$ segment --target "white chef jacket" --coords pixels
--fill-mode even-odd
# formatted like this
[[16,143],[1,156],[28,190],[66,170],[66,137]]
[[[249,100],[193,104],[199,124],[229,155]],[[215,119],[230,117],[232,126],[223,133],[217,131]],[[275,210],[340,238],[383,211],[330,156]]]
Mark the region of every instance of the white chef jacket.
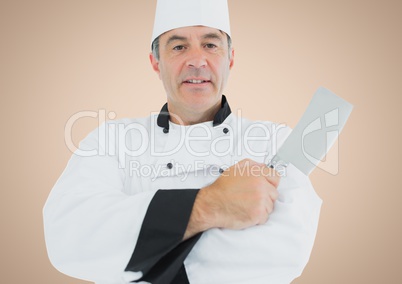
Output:
[[223,96],[222,108],[214,120],[190,126],[182,126],[170,122],[166,104],[159,114],[153,114],[145,118],[109,121],[92,132],[80,143],[80,147],[72,156],[65,170],[53,188],[44,207],[45,238],[50,261],[59,271],[73,277],[102,284],[134,283],[170,283],[173,274],[179,274],[172,283],[210,284],[289,283],[299,276],[307,263],[314,243],[322,201],[315,192],[308,178],[293,166],[289,165],[278,187],[279,197],[267,223],[242,230],[212,229],[202,233],[183,243],[181,241],[188,222],[194,200],[199,189],[213,182],[223,170],[245,158],[267,163],[290,132],[289,128],[265,121],[251,121],[234,115]]

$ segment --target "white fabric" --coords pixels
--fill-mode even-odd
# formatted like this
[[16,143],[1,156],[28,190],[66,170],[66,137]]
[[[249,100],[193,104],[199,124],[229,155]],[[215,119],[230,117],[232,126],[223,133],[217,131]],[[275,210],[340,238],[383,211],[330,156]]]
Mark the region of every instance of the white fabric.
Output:
[[[49,257],[53,265],[61,272],[74,277],[102,284],[128,283],[141,277],[141,272],[125,274],[124,270],[133,252],[148,205],[158,189],[200,188],[213,182],[219,175],[218,169],[228,167],[245,158],[266,163],[289,133],[289,128],[282,128],[270,122],[254,122],[231,115],[220,125],[212,128],[212,121],[191,126],[181,126],[170,123],[170,131],[166,134],[156,124],[157,114],[147,118],[113,121],[105,124],[88,135],[80,145],[80,151],[73,155],[64,172],[55,185],[46,203],[44,210],[45,234]],[[308,178],[290,164],[286,177],[282,178],[279,187],[280,194],[273,213],[266,224],[239,231],[216,229],[205,232],[185,261],[186,270],[191,284],[238,283],[289,283],[301,273],[309,258],[316,233],[321,203]],[[87,157],[78,156],[91,153],[94,149],[98,151],[98,155]],[[174,167],[170,170],[165,165],[170,162]],[[230,131],[226,134],[222,131],[225,127]],[[132,151],[124,150],[127,146]]]
[[230,36],[230,27],[229,14],[227,0],[158,0],[157,4],[152,37],[151,43],[160,35],[170,30],[183,27],[200,25],[218,29],[226,33]]

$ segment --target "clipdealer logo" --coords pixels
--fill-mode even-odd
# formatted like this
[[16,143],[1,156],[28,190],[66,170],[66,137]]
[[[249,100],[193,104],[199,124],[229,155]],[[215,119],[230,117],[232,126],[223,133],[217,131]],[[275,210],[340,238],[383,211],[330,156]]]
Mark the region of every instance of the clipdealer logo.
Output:
[[[246,152],[247,156],[256,157],[261,157],[268,163],[280,147],[278,136],[283,130],[288,131],[286,124],[278,124],[257,122],[244,126],[241,119],[242,115],[241,110],[237,110],[237,124],[223,124],[219,126],[229,129],[226,135],[214,135],[215,130],[204,123],[183,127],[177,127],[175,134],[174,143],[170,145],[162,145],[158,139],[161,129],[156,122],[159,112],[151,112],[151,120],[114,120],[117,116],[115,112],[107,112],[104,108],[97,111],[81,111],[72,115],[66,123],[64,133],[65,143],[68,149],[76,155],[83,157],[102,156],[117,156],[119,161],[119,167],[124,168],[128,166],[134,171],[139,170],[138,166],[132,159],[145,154],[155,157],[166,157],[179,153],[183,148],[196,159],[198,157],[208,157],[212,155],[219,157],[230,155],[242,156]],[[339,151],[338,140],[339,110],[335,109],[316,119],[302,130],[301,145],[302,155],[310,162],[326,172],[335,175],[339,173]],[[74,125],[84,118],[97,119],[98,127],[90,134],[92,141],[83,140],[79,147],[72,140]],[[322,157],[316,155],[317,150],[311,148],[309,140],[320,140],[319,146],[328,149],[333,145],[327,141],[333,141],[334,145],[327,155]],[[143,166],[142,171],[155,172],[159,170]],[[205,146],[201,150],[196,146],[204,142],[210,146],[206,150]],[[260,145],[264,144],[270,147],[262,149]],[[176,120],[181,121],[177,115]]]
[[[71,116],[66,123],[64,133],[65,143],[68,149],[76,155],[84,157],[99,156],[118,156],[123,165],[128,157],[139,157],[146,153],[154,157],[164,157],[173,155],[185,148],[188,153],[194,157],[207,157],[213,155],[219,157],[230,155],[242,156],[244,152],[253,157],[265,157],[276,153],[278,143],[277,139],[280,132],[287,129],[286,124],[279,124],[258,122],[243,126],[241,118],[241,110],[237,110],[237,123],[231,125],[223,123],[218,127],[229,130],[223,135],[216,135],[217,130],[204,123],[183,127],[178,127],[174,135],[169,137],[170,145],[160,145],[160,133],[161,129],[156,122],[159,112],[151,112],[150,125],[144,125],[144,121],[134,120],[121,120],[113,121],[116,117],[116,113],[102,109],[98,111],[81,111]],[[85,118],[98,119],[98,127],[91,133],[87,143],[85,138],[78,147],[72,138],[74,124]],[[198,146],[208,144],[208,148]],[[96,141],[96,145],[92,143],[91,139]],[[267,140],[270,146],[267,150]]]
[[[339,173],[339,147],[338,140],[339,132],[338,128],[339,124],[339,109],[337,108],[328,112],[322,117],[318,117],[309,124],[302,132],[301,143],[302,153],[306,159],[319,168],[330,174],[335,175]],[[307,145],[312,145],[313,144],[320,149],[313,149]],[[309,139],[312,140],[318,141],[321,143],[309,143]],[[317,153],[327,153],[324,157],[320,157]],[[330,149],[331,147],[331,151],[327,151]]]

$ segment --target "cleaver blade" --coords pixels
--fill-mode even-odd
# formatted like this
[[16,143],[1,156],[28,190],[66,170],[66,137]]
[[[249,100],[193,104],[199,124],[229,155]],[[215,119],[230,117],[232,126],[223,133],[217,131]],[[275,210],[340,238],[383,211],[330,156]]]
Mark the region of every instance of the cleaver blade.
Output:
[[279,149],[275,156],[271,160],[267,166],[274,168],[285,167],[290,163],[308,176],[325,156],[337,139],[352,111],[354,106],[325,88],[319,87],[313,97],[305,112],[296,126]]

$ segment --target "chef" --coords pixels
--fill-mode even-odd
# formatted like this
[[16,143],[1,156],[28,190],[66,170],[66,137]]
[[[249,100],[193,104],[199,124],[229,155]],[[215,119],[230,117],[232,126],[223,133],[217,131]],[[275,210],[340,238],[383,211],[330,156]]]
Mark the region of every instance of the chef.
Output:
[[316,233],[321,203],[308,178],[291,165],[281,172],[268,168],[266,164],[290,132],[289,128],[267,121],[254,122],[235,115],[231,110],[223,91],[234,62],[234,53],[232,48],[227,0],[159,0],[157,4],[150,59],[153,68],[165,87],[167,102],[158,113],[145,118],[125,119],[107,122],[92,132],[80,143],[80,147],[72,156],[65,170],[53,188],[44,207],[45,238],[50,261],[59,271],[73,277],[101,284],[134,283],[192,284],[245,283],[289,283],[301,274],[310,256]]

